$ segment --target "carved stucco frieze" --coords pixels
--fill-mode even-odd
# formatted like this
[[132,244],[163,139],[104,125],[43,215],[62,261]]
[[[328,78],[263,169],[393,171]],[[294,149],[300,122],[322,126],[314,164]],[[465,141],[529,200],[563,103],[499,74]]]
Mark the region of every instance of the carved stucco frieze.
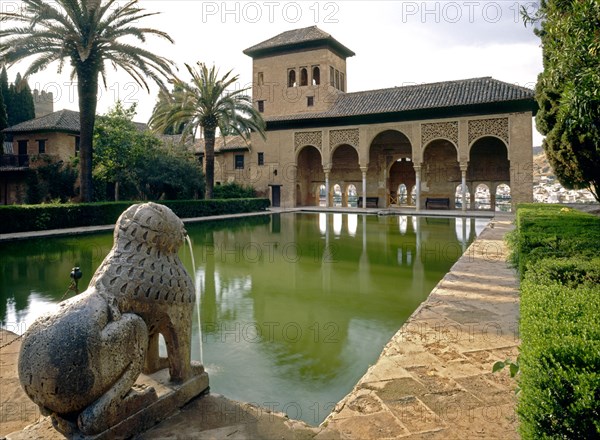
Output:
[[495,136],[503,140],[508,144],[509,142],[509,123],[508,118],[495,118],[491,119],[470,120],[468,123],[468,139],[469,145],[475,140],[483,136],[490,135]]
[[296,152],[300,148],[301,148],[307,145],[311,145],[314,146],[320,150],[322,150],[322,131],[310,131],[308,132],[294,132],[294,143]]
[[358,149],[359,145],[359,129],[340,129],[338,130],[330,130],[330,147],[332,148],[338,145],[342,144],[346,144],[351,145]]
[[426,146],[432,140],[440,138],[448,139],[458,145],[458,121],[452,121],[450,122],[427,123],[421,124],[421,134],[422,146]]

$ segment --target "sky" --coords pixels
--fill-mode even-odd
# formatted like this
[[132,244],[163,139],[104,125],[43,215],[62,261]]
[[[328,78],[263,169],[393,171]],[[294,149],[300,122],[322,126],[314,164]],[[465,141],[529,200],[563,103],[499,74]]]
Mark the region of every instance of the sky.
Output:
[[[231,69],[240,76],[239,87],[251,86],[252,61],[243,50],[287,30],[316,25],[357,54],[347,60],[347,92],[486,76],[533,89],[542,67],[542,53],[539,40],[531,28],[523,25],[519,11],[522,5],[534,12],[538,2],[520,0],[486,1],[263,1],[140,0],[140,6],[150,12],[160,12],[158,16],[149,17],[138,24],[166,31],[175,41],[175,45],[151,36],[144,45],[147,49],[173,60],[179,69],[178,76],[187,79],[184,63],[193,64],[199,61],[216,65],[223,74]],[[105,113],[118,99],[127,105],[137,103],[137,121],[147,122],[155,102],[158,88],[153,85],[149,93],[124,73],[108,67],[107,89],[100,90],[98,113]],[[57,74],[55,65],[29,79],[30,88],[54,92],[54,110],[65,109],[78,110],[76,86],[69,81],[68,69],[62,74]],[[0,8],[5,11],[20,6],[19,0],[0,0]],[[27,67],[22,63],[9,69],[9,80]],[[534,128],[534,145],[540,145],[542,138]]]

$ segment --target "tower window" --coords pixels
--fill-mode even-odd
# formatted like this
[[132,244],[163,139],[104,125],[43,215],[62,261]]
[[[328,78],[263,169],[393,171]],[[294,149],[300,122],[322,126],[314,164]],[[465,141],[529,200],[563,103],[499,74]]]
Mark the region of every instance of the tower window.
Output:
[[295,87],[296,85],[296,71],[293,69],[289,69],[288,72],[288,87]]
[[308,84],[308,72],[306,68],[301,68],[300,71],[300,86],[307,86]]
[[257,104],[258,110],[261,113],[265,112],[264,111],[264,100],[259,100],[258,102],[257,100]]
[[320,68],[317,66],[313,66],[312,71],[312,84],[315,85],[320,85]]
[[330,84],[331,86],[335,86],[335,71],[334,67],[330,66]]
[[313,96],[309,96],[308,98],[307,96],[307,105],[308,107],[312,107],[314,104],[314,98]]
[[258,86],[262,86],[264,83],[264,76],[263,72],[259,72],[257,76],[257,82]]
[[335,88],[340,89],[340,72],[337,70],[335,70]]
[[343,72],[340,72],[340,90],[343,92],[345,92],[345,76]]
[[264,154],[265,153],[261,152],[256,153],[258,154],[257,161],[259,166],[265,165],[264,164]]

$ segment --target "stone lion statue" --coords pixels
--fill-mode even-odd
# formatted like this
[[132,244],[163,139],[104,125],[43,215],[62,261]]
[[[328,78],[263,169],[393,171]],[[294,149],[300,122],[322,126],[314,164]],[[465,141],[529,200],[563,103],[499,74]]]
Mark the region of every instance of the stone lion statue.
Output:
[[[18,369],[21,384],[26,393],[46,415],[50,415],[56,429],[67,435],[78,432],[88,435],[100,433],[117,423],[121,414],[145,406],[157,398],[154,388],[131,388],[141,372],[151,373],[168,366],[171,381],[180,382],[187,380],[192,373],[190,354],[191,346],[191,323],[194,304],[194,290],[193,283],[177,255],[186,235],[183,223],[168,207],[152,203],[132,205],[118,219],[114,233],[114,245],[94,275],[87,289],[81,294],[61,303],[57,311],[37,319],[24,335],[21,347]],[[168,358],[160,358],[158,351],[159,333],[165,338]]]

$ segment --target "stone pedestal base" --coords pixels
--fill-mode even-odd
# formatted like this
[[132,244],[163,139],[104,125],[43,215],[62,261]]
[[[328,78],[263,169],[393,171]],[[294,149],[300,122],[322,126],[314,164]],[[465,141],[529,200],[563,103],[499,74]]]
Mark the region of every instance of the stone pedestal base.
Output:
[[[156,393],[157,398],[142,408],[132,409],[131,414],[120,414],[120,421],[102,433],[91,436],[76,434],[71,439],[78,440],[85,440],[126,439],[145,431],[169,417],[191,400],[204,392],[208,390],[209,382],[208,375],[204,370],[203,366],[198,363],[192,363],[194,375],[184,383],[176,384],[170,382],[168,369],[162,369],[149,375],[141,374],[138,378],[133,389],[136,392],[153,388]],[[34,424],[27,427],[22,431],[9,434],[6,440],[20,440],[29,439],[43,433],[41,438],[56,439],[65,438],[62,434],[52,428],[50,417],[44,417]]]

